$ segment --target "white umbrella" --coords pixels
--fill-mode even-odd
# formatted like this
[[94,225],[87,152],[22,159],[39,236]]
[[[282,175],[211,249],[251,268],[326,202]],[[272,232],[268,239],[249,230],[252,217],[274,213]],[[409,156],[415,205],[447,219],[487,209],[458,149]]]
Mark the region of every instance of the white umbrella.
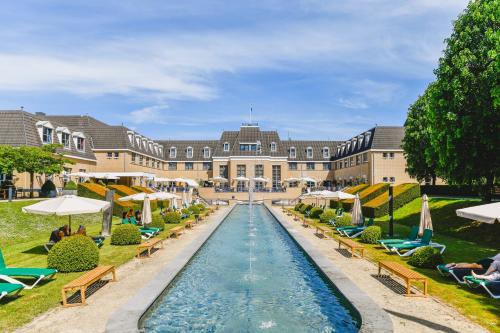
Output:
[[426,194],[425,193],[422,197],[422,204],[420,217],[419,234],[419,235],[423,235],[425,229],[428,229],[433,230],[433,228],[431,216],[428,203],[428,198]]
[[46,215],[69,216],[69,226],[71,230],[71,215],[88,214],[102,212],[110,207],[110,202],[99,200],[76,196],[74,195],[65,195],[53,199],[45,200],[29,206],[23,207],[22,210],[25,213],[29,213],[42,215]]
[[257,182],[267,182],[265,183],[269,182],[269,179],[262,177],[256,177],[252,179]]
[[500,202],[495,202],[497,203],[493,203],[465,208],[456,210],[457,217],[458,216],[485,223],[493,224],[497,221],[500,221]]
[[331,199],[342,200],[349,199],[353,199],[357,196],[344,192],[340,191],[334,191],[323,190],[325,191],[320,191],[320,196],[326,199]]
[[249,178],[243,176],[239,176],[235,178],[234,179],[234,180],[239,181],[249,181]]
[[302,177],[301,180],[303,182],[311,182],[316,184],[317,182],[318,181],[310,177]]
[[172,193],[166,192],[157,192],[150,195],[152,196],[159,200],[166,200],[174,199],[179,199],[181,198],[177,195]]
[[177,199],[179,198],[181,197],[179,197],[176,195],[175,195],[176,191],[176,190],[175,186],[173,192],[174,193],[175,197],[172,198],[172,207],[176,210],[178,207],[177,203]]
[[364,223],[361,205],[360,199],[358,194],[356,194],[354,201],[353,207],[351,215],[352,215],[352,223],[355,225],[361,225]]
[[188,202],[190,203],[192,202],[193,188],[190,187],[188,193]]
[[184,190],[182,193],[182,202],[185,207],[189,206],[187,204],[187,194]]
[[285,182],[297,182],[301,181],[301,178],[291,177],[292,178],[288,178],[283,181]]
[[145,196],[144,199],[142,214],[142,221],[143,225],[150,224],[152,221],[152,216],[151,209],[150,200],[148,196]]
[[146,199],[144,198],[149,198],[151,200],[156,200],[156,198],[154,194],[142,192],[140,193],[138,193],[131,195],[119,198],[118,201],[143,201]]
[[223,183],[228,182],[228,179],[220,176],[215,176],[217,177],[213,177],[211,180],[215,182]]

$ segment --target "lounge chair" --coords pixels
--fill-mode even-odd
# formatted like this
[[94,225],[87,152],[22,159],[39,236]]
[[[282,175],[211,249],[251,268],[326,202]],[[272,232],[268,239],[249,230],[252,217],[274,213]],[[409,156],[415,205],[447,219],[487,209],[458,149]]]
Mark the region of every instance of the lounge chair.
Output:
[[[41,281],[45,278],[54,276],[57,272],[57,270],[48,268],[14,268],[6,267],[2,252],[0,251],[0,279],[10,283],[17,284],[21,284],[24,288],[29,289],[33,288]],[[30,286],[23,283],[14,278],[36,278],[37,280]]]
[[[139,231],[140,229],[141,237],[144,239],[148,239],[159,233],[160,229],[159,228],[139,227],[138,225]],[[129,219],[124,219],[122,220],[122,224],[132,224],[137,226],[137,222],[134,217],[130,217]]]
[[[410,241],[401,243],[393,244],[389,246],[391,252],[396,252],[398,255],[403,257],[410,256],[420,247],[429,246],[439,248],[441,248],[440,252],[442,253],[446,250],[446,246],[441,244],[431,242],[433,234],[432,230],[428,229],[425,229],[422,238],[416,241]],[[403,254],[402,251],[407,251]]]
[[351,228],[343,228],[343,229],[339,231],[341,235],[346,236],[350,238],[355,238],[359,236],[366,228],[373,225],[375,223],[374,222],[373,218],[369,218],[368,223],[362,226]]
[[13,294],[13,295],[17,296],[19,293],[24,287],[23,285],[16,283],[0,283],[0,300],[9,294]]
[[493,298],[495,299],[499,299],[500,297],[500,280],[493,281],[489,281],[475,278],[472,276],[465,276],[464,279],[465,283],[470,287],[475,288],[481,287],[485,289],[488,294]]
[[465,284],[467,282],[463,279],[467,276],[470,276],[472,271],[473,271],[478,274],[484,274],[487,270],[488,269],[468,268],[456,268],[452,267],[450,268],[446,267],[446,264],[442,264],[437,266],[438,271],[444,276],[450,276],[454,278],[457,282],[461,284]]
[[383,246],[389,251],[390,251],[390,246],[394,244],[397,244],[406,242],[417,241],[419,228],[418,226],[412,226],[412,227],[406,239],[386,239],[378,240],[377,242]]

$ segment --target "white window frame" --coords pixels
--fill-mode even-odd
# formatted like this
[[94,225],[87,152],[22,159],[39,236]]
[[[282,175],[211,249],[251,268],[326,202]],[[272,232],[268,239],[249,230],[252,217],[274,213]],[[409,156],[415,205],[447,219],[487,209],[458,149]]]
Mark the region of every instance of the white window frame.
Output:
[[189,145],[186,149],[186,158],[193,158],[193,148],[190,146]]
[[329,147],[323,147],[322,152],[323,150],[323,158],[330,158],[330,151]]
[[203,150],[203,157],[206,158],[210,158],[211,154],[211,151],[209,147],[204,147]]
[[271,152],[276,152],[277,150],[277,146],[276,142],[271,142],[270,147]]
[[176,158],[177,152],[177,148],[175,147],[170,147],[169,152],[169,158]]
[[311,147],[307,147],[306,150],[306,156],[308,159],[312,159],[314,155],[313,148]]
[[128,134],[129,141],[132,146],[134,146],[134,132],[132,131],[127,131],[127,136]]
[[291,158],[296,158],[297,156],[296,151],[296,147],[292,147],[294,146],[290,147],[289,156]]
[[223,147],[223,151],[225,152],[229,152],[230,150],[230,144],[228,142],[224,142]]

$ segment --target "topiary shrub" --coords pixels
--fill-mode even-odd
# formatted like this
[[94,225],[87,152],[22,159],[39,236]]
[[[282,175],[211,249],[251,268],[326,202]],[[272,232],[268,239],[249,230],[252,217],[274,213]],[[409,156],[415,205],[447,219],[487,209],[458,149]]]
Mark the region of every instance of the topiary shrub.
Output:
[[196,205],[199,209],[201,213],[202,212],[206,210],[206,209],[205,205],[201,203],[200,203]]
[[313,206],[309,204],[310,205],[303,205],[300,209],[299,211],[303,214],[304,214],[308,211],[312,209]]
[[57,195],[56,188],[54,184],[51,180],[47,180],[42,186],[40,192],[40,196],[43,197],[54,197]]
[[198,206],[194,205],[190,207],[189,210],[190,210],[192,214],[197,215],[201,214],[200,213],[200,208]]
[[352,225],[352,220],[351,216],[347,214],[344,214],[336,220],[335,224],[337,227],[350,226]]
[[380,226],[368,226],[362,233],[360,239],[363,243],[373,244],[377,244],[377,240],[381,239],[382,231]]
[[434,268],[438,265],[443,263],[443,259],[441,254],[438,249],[433,248],[430,246],[426,246],[417,249],[410,258],[408,262],[412,266],[424,268]]
[[334,209],[326,209],[319,217],[321,222],[326,223],[327,223],[332,219],[336,217],[336,213]]
[[94,241],[90,237],[81,235],[76,235],[64,238],[53,246],[48,253],[47,262],[48,267],[56,269],[60,272],[78,272],[93,269],[99,264],[99,250]]
[[323,209],[319,207],[314,207],[311,209],[310,216],[312,218],[319,218],[322,213],[323,213]]
[[65,185],[64,190],[73,191],[77,190],[78,189],[77,185],[74,181],[70,181]]
[[111,238],[111,245],[124,245],[139,244],[141,241],[141,234],[139,229],[136,225],[129,224],[118,225],[118,226],[114,228]]
[[175,212],[167,212],[164,217],[165,224],[166,223],[170,223],[168,224],[175,223],[180,223],[181,219],[181,215],[179,213]]
[[165,223],[161,216],[155,215],[153,215],[152,222],[146,226],[156,228],[158,228],[162,230],[165,228]]
[[187,215],[191,215],[191,211],[189,209],[185,208],[183,208],[182,210],[181,208],[181,213]]
[[297,203],[294,207],[294,211],[300,211],[301,208],[304,204],[301,202]]

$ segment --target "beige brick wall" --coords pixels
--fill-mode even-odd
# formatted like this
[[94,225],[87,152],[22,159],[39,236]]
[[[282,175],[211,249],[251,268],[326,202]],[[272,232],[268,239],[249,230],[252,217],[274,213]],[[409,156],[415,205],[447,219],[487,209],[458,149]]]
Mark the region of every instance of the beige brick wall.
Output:
[[[373,161],[373,168],[372,166],[373,174],[371,179],[371,183],[375,183],[384,182],[384,176],[390,181],[391,176],[395,178],[394,184],[418,182],[407,174],[405,170],[406,166],[406,161],[404,155],[402,151],[391,151],[377,152],[371,152],[371,158]],[[393,158],[390,157],[390,153],[395,153]],[[384,152],[387,155],[384,158]]]

